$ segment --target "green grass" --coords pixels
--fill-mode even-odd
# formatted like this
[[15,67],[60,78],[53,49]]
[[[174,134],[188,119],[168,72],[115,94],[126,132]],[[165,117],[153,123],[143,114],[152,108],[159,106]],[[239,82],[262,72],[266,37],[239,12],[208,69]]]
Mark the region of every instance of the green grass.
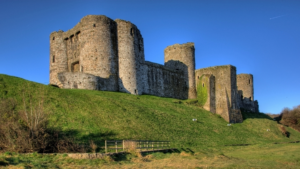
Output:
[[299,143],[293,143],[289,144],[275,144],[261,145],[239,146],[228,146],[216,148],[209,148],[200,150],[193,153],[183,151],[182,149],[180,153],[163,153],[159,152],[147,154],[141,156],[137,156],[132,154],[122,155],[113,158],[95,159],[90,160],[88,159],[73,159],[61,154],[42,155],[34,153],[30,154],[6,153],[0,154],[0,168],[4,167],[9,168],[73,168],[77,169],[82,168],[247,168],[264,168],[268,169],[295,168],[299,168],[300,164],[300,159],[299,154],[300,148]]
[[[171,98],[164,98],[148,95],[142,95],[138,96],[117,92],[96,91],[69,89],[61,89],[24,80],[20,78],[4,75],[0,75],[0,98],[14,98],[19,102],[18,110],[23,110],[22,101],[23,95],[28,100],[31,96],[33,103],[38,100],[44,98],[44,109],[50,112],[49,119],[49,127],[61,128],[63,132],[76,138],[82,143],[88,144],[89,140],[93,140],[99,147],[103,146],[105,139],[126,139],[159,140],[168,140],[172,142],[172,146],[177,148],[186,147],[194,149],[204,149],[208,147],[218,147],[226,145],[239,144],[264,144],[276,142],[286,142],[300,140],[300,133],[288,128],[286,129],[291,133],[289,138],[283,136],[278,128],[278,124],[263,114],[252,115],[244,113],[245,119],[243,123],[227,126],[227,122],[217,115],[211,113],[192,104],[177,104],[185,101],[178,102]],[[199,120],[196,122],[192,121],[193,117]]]
[[198,102],[200,106],[204,106],[207,101],[208,93],[207,86],[205,86],[204,87],[203,82],[202,80],[204,75],[203,74],[200,78],[200,79],[197,80],[197,96]]

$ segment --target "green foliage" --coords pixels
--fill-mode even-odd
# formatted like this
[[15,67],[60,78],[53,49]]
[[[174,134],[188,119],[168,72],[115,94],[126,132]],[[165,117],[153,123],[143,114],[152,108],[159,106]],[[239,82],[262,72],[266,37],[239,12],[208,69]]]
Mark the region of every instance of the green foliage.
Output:
[[208,96],[208,92],[206,84],[205,86],[201,85],[203,84],[202,77],[203,79],[203,74],[197,81],[197,96],[198,102],[200,106],[204,106],[205,102],[206,103]]

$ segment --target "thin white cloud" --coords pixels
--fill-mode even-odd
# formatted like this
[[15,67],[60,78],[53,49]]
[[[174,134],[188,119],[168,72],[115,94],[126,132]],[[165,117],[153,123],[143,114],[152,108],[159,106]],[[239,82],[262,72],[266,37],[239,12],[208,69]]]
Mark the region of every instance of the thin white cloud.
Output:
[[271,20],[276,19],[287,15],[289,14],[286,14],[282,15],[274,17],[268,18]]

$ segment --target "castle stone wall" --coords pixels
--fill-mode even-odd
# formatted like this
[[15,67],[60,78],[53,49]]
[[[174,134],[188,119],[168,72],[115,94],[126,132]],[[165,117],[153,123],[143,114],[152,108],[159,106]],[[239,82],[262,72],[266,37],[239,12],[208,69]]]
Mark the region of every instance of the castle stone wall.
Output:
[[247,98],[250,100],[254,100],[254,96],[253,83],[253,75],[251,74],[238,74],[237,77],[237,85],[238,91],[242,98],[246,97]]
[[169,68],[162,65],[146,61],[144,65],[143,66],[144,75],[143,80],[143,87],[144,85],[143,93],[146,94],[154,95],[162,97],[169,97],[181,99],[187,99],[188,95],[188,91],[185,85],[184,80],[184,72],[180,70],[175,70],[169,69]]
[[62,73],[58,73],[58,78],[63,86],[63,88],[70,89],[82,89],[95,90],[99,90],[98,83],[100,77],[89,74],[79,72],[73,73],[75,72],[60,72]]
[[[206,74],[210,74],[214,76],[215,78],[215,99],[216,113],[222,116],[226,121],[231,122],[242,122],[242,118],[241,113],[236,110],[239,110],[239,105],[237,99],[236,77],[236,69],[235,67],[230,65],[225,65],[227,66],[218,66],[205,68],[196,70],[195,73],[195,78],[197,79],[201,77],[202,75]],[[235,114],[234,117],[231,113]]]
[[50,81],[49,79],[50,84],[59,85],[59,81],[57,75],[57,73],[61,72],[68,71],[68,66],[67,62],[68,60],[66,51],[66,47],[64,43],[63,42],[63,32],[61,31],[57,31],[59,32],[55,32],[51,33],[50,38],[50,66],[49,64],[50,70]]
[[[201,101],[206,98],[205,102],[203,106],[204,109],[209,111],[213,113],[216,113],[216,109],[215,92],[215,78],[213,75],[209,74],[204,74],[195,81],[197,81],[196,85],[197,85],[196,89],[197,89],[198,100],[202,100]],[[207,92],[206,94],[204,93],[199,92],[198,89],[201,90],[201,88],[205,88],[205,90],[202,89],[202,92]]]
[[127,21],[118,19],[114,21],[117,23],[118,37],[118,45],[119,67],[119,82],[118,80],[119,87],[119,91],[139,95],[143,93],[142,89],[143,89],[141,76],[143,72],[142,69],[142,65],[144,62],[144,53],[143,40],[139,30],[135,25]]
[[[177,44],[170,46],[167,47],[164,51],[165,59],[164,57],[165,65],[165,66],[174,69],[183,70],[186,84],[188,87],[188,97],[189,99],[193,99],[197,97],[195,81],[195,52],[194,43],[187,43],[183,44]],[[182,63],[180,64],[177,63]]]
[[[107,88],[107,90],[112,91],[118,91],[118,66],[116,28],[116,23],[108,17],[101,15],[89,15],[81,19],[81,20],[75,27],[65,32],[59,32],[63,40],[59,37],[55,37],[57,33],[52,33],[50,38],[54,38],[59,40],[57,45],[50,44],[53,52],[59,56],[64,55],[64,64],[67,64],[65,68],[55,72],[52,76],[50,72],[50,78],[58,73],[63,72],[82,72],[95,75],[101,78],[108,79],[111,83]],[[53,84],[53,83],[50,79],[50,83]]]
[[238,75],[237,76],[237,82],[238,96],[239,104],[240,108],[241,108],[247,111],[254,112],[259,112],[258,103],[257,101],[254,101],[254,94],[253,79],[253,75],[251,74],[240,74]]
[[108,77],[110,78],[101,78],[101,77],[90,74],[79,72],[60,72],[62,73],[58,73],[58,78],[62,86],[62,88],[71,89],[83,89],[94,90],[111,91],[110,85],[114,79],[116,77],[112,76]]

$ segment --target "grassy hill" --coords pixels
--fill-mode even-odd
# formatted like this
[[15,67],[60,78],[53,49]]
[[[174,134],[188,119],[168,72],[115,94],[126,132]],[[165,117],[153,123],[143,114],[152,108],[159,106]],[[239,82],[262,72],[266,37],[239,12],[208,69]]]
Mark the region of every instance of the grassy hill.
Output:
[[[239,124],[234,124],[227,126],[228,123],[220,117],[194,105],[188,105],[171,98],[164,98],[147,95],[143,95],[137,96],[118,92],[96,91],[73,89],[61,89],[28,81],[20,78],[0,74],[0,99],[15,98],[18,103],[17,108],[20,112],[23,108],[22,99],[32,100],[32,105],[37,104],[39,100],[43,100],[45,111],[49,112],[49,127],[60,128],[65,133],[76,138],[83,143],[87,143],[92,140],[101,146],[104,144],[103,140],[110,139],[168,140],[172,142],[172,146],[176,147],[202,148],[238,144],[261,144],[277,142],[286,142],[300,140],[300,134],[292,129],[286,128],[291,133],[289,138],[283,136],[277,123],[267,116],[263,114],[256,114],[256,115],[244,113],[244,122]],[[192,121],[193,117],[199,120],[196,122]]]

